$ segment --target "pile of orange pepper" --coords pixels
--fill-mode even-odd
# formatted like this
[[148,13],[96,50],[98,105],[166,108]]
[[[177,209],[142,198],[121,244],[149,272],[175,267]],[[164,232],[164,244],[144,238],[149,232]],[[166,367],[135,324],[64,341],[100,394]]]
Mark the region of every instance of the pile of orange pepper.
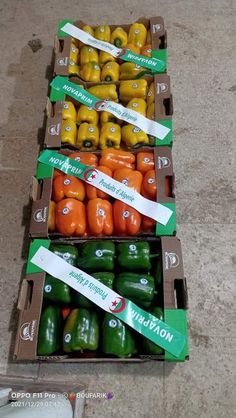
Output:
[[[49,232],[57,232],[66,236],[109,236],[113,235],[122,236],[134,236],[144,232],[153,232],[155,227],[155,220],[142,215],[136,210],[125,203],[112,198],[107,194],[75,177],[65,174],[58,170],[54,170],[52,190],[52,199],[50,205],[48,224]],[[69,158],[77,160],[84,164],[94,167],[111,177],[131,188],[150,200],[156,201],[157,195],[157,182],[155,170],[154,153],[149,151],[141,151],[136,154],[120,150],[111,149],[107,149],[102,151],[99,156],[95,154],[79,152],[70,154]],[[171,196],[171,189],[169,183],[166,181],[165,190],[167,196]]]

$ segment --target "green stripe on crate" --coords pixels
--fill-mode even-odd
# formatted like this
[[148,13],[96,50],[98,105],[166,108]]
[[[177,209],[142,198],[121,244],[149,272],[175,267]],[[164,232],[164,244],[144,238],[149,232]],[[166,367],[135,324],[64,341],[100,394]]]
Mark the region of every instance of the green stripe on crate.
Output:
[[27,264],[26,270],[26,274],[38,273],[43,271],[43,270],[35,265],[30,261],[34,255],[42,245],[44,247],[48,250],[51,242],[49,239],[36,239],[31,242],[29,250],[29,254]]
[[36,175],[37,180],[39,180],[47,178],[51,178],[53,177],[53,173],[54,169],[53,167],[46,164],[45,164],[38,162],[37,168]]
[[165,67],[163,72],[166,72],[167,70],[167,49],[159,49],[157,50],[153,50],[152,53],[152,57],[156,58],[163,61],[164,63],[165,61]]
[[178,309],[165,309],[164,312],[164,322],[172,327],[183,335],[185,336],[185,344],[183,349],[181,353],[177,358],[169,353],[170,352],[165,351],[165,361],[170,362],[184,362],[189,353],[188,348],[188,343],[187,322],[187,312],[186,310]]
[[[49,97],[51,102],[53,102],[64,101],[65,99],[65,93],[61,91],[59,91],[55,89],[52,86],[50,90],[50,95]],[[68,80],[67,76],[66,78],[65,76],[65,80]]]
[[159,223],[156,224],[156,230],[155,235],[158,236],[172,236],[176,234],[176,204],[174,203],[161,202],[162,205],[172,210],[173,212],[167,224],[165,225],[163,225]]
[[161,140],[157,138],[155,138],[155,146],[172,146],[173,136],[173,123],[172,119],[165,119],[163,120],[157,120],[157,122],[165,126],[166,127],[170,128],[171,130],[166,136],[163,140]]
[[59,22],[58,27],[57,36],[60,37],[66,37],[70,35],[68,35],[63,31],[61,31],[61,29],[65,24],[69,23],[73,24],[74,22],[74,20],[70,19],[63,19]]

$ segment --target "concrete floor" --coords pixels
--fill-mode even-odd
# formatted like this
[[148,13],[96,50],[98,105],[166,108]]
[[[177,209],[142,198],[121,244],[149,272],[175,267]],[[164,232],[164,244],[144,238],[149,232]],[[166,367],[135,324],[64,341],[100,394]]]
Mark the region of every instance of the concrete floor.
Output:
[[[188,418],[197,417],[232,418],[236,416],[236,400],[235,383],[236,379],[235,278],[234,274],[236,261],[235,248],[235,193],[233,179],[233,160],[235,151],[236,65],[235,43],[236,35],[236,2],[232,0],[147,0],[139,1],[73,0],[0,0],[2,57],[0,62],[1,76],[0,150],[1,190],[0,202],[1,214],[1,317],[0,328],[1,336],[0,373],[4,373],[66,381],[81,381],[87,383],[91,392],[114,392],[114,397],[111,401],[89,400],[86,406],[86,417],[109,417]],[[164,15],[168,31],[169,71],[171,75],[175,114],[174,119],[175,132],[174,157],[177,181],[178,235],[181,239],[190,299],[189,321],[190,335],[190,362],[175,366],[169,364],[155,363],[124,365],[105,364],[81,365],[57,365],[14,364],[8,358],[16,321],[12,306],[16,303],[23,262],[21,253],[25,224],[28,220],[29,212],[27,208],[30,177],[34,174],[38,147],[37,138],[42,138],[42,128],[48,81],[46,68],[51,59],[53,40],[58,20],[63,17],[81,18],[91,24],[132,22],[139,16]],[[27,43],[34,39],[40,39],[43,47],[34,53]]]

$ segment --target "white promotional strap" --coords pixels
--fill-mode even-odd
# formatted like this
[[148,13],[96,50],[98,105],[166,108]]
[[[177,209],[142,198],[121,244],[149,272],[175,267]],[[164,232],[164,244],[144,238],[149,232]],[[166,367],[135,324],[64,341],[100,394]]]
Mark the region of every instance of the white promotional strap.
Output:
[[103,102],[102,103],[102,109],[96,109],[99,110],[104,110],[112,114],[116,117],[126,122],[134,125],[148,134],[162,140],[165,138],[170,131],[170,129],[161,124],[149,119],[135,111],[129,108],[129,110],[122,105],[108,100]]
[[120,296],[118,294],[85,272],[77,268],[72,266],[60,257],[42,246],[35,254],[31,260],[31,262],[52,276],[61,280],[69,286],[78,291],[97,305],[103,308],[105,311],[110,312],[110,308],[114,300]]
[[[94,170],[94,172],[86,181],[86,182],[107,193],[114,198],[120,200],[124,202],[135,209],[142,214],[146,216],[150,217],[163,225],[167,224],[173,212],[172,210],[159,203],[150,200],[142,196],[142,195],[128,187],[124,184],[114,179],[98,170]],[[127,212],[127,218],[129,215],[128,210]]]
[[114,45],[104,41],[98,40],[88,33],[71,24],[72,23],[66,23],[61,29],[62,31],[76,39],[77,39],[86,44],[101,50],[110,54],[116,58],[120,55],[122,49],[118,48]]

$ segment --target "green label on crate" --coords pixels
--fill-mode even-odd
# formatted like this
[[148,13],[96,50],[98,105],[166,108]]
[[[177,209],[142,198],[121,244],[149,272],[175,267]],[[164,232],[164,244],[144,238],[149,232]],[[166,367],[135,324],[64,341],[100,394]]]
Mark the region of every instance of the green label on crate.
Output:
[[129,300],[121,296],[85,272],[71,265],[61,258],[47,249],[41,246],[31,259],[31,263],[35,265],[54,277],[62,281],[86,297],[105,311],[111,313],[123,321],[136,331],[176,357],[179,357],[185,345],[185,336],[180,333],[176,330],[157,318],[145,311]]
[[[148,216],[163,225],[167,225],[173,213],[173,211],[161,204],[145,198],[141,195],[139,193],[98,170],[90,166],[85,165],[62,154],[55,152],[56,151],[44,150],[37,160],[42,163],[46,164],[60,170],[69,175],[77,177],[89,184],[108,194],[114,198],[121,201],[134,208],[142,214]],[[124,216],[129,217],[130,213],[126,209]]]
[[67,79],[63,77],[58,76],[51,82],[51,87],[58,92],[62,92],[72,97],[79,102],[88,106],[94,108],[98,111],[106,111],[114,115],[115,117],[133,125],[134,125],[148,134],[158,138],[158,139],[163,140],[169,134],[170,130],[169,128],[155,121],[149,119],[145,117],[139,113],[131,109],[125,107],[118,103],[108,100],[102,100],[91,94],[81,87],[71,82]]
[[166,67],[165,62],[153,57],[148,57],[137,54],[127,49],[124,49],[124,54],[119,56],[122,60],[132,62],[142,67],[150,69],[153,73],[164,72],[165,68]]
[[93,107],[94,108],[99,99],[95,97],[95,96],[91,94],[82,87],[73,83],[70,82],[70,81],[63,77],[57,76],[51,83],[51,87],[55,90],[59,92],[62,92],[72,97],[78,101],[79,102],[89,107]]
[[164,72],[166,68],[166,63],[163,61],[154,57],[148,57],[144,56],[134,53],[130,50],[125,48],[118,48],[114,45],[97,39],[88,33],[80,29],[71,23],[67,23],[59,29],[61,31],[86,44],[108,53],[117,58],[134,63],[150,70],[154,73]]

